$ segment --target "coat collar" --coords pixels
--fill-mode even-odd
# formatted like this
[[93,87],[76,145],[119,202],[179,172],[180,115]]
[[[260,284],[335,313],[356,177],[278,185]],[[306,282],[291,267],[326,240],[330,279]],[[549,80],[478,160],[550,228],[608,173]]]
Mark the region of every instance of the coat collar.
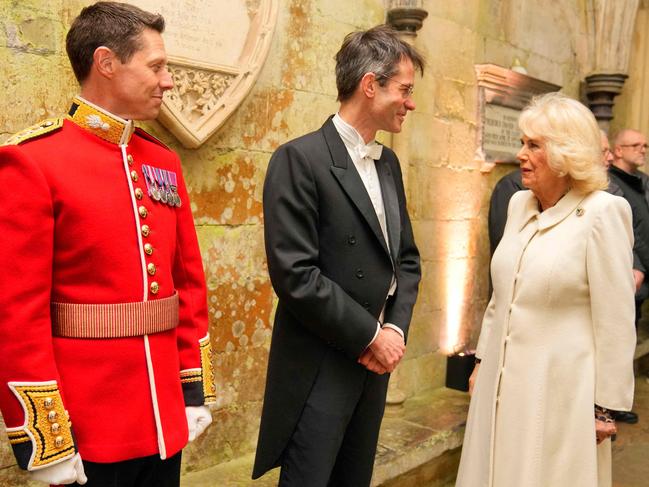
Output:
[[524,213],[519,231],[523,229],[531,219],[537,218],[538,223],[538,230],[545,230],[557,224],[562,221],[574,212],[581,213],[579,210],[583,211],[580,205],[586,196],[572,189],[567,193],[552,207],[542,212],[539,209],[539,202],[530,190],[525,206]]

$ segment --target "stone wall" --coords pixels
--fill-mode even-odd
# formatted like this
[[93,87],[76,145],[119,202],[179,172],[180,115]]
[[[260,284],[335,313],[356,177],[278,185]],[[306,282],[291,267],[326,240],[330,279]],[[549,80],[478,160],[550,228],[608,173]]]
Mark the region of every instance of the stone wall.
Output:
[[[407,396],[444,384],[445,356],[440,352],[450,321],[462,324],[461,340],[474,345],[488,294],[488,243],[486,217],[491,189],[499,177],[516,167],[510,164],[483,175],[474,159],[476,129],[477,91],[473,65],[486,62],[509,66],[518,58],[530,75],[563,86],[566,93],[577,97],[584,55],[583,2],[572,0],[477,0],[453,1],[423,0],[429,15],[415,42],[429,60],[424,78],[418,81],[415,92],[416,111],[407,119],[410,157],[402,163],[407,172],[409,205],[423,261],[424,275],[410,333],[408,352],[392,382]],[[197,150],[183,149],[170,133],[154,121],[146,127],[181,154],[207,276],[218,395],[213,427],[185,452],[185,470],[201,469],[254,450],[256,439],[275,298],[267,276],[263,245],[261,190],[267,162],[273,150],[282,142],[319,127],[327,115],[336,111],[333,55],[347,32],[381,23],[386,16],[383,0],[282,0],[270,55],[251,94],[217,134]],[[0,0],[0,115],[0,142],[16,131],[43,118],[64,112],[77,89],[64,52],[64,37],[72,18],[88,0]],[[0,449],[0,485],[19,485],[22,478],[17,473],[7,444]],[[379,139],[389,144],[392,139],[383,133]]]

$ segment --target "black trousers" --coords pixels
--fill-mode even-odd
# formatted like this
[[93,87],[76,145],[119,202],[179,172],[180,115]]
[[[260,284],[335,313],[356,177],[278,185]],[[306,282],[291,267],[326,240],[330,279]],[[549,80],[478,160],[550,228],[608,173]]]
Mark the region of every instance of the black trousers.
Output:
[[295,431],[282,456],[279,487],[366,487],[370,485],[380,426],[384,410],[389,374],[379,375],[372,373],[339,352],[332,350],[326,355]]
[[642,317],[642,306],[645,300],[646,299],[638,299],[638,295],[636,293],[635,308],[635,324],[636,330],[637,330],[639,322]]
[[88,481],[84,487],[178,487],[180,483],[181,451],[175,455],[165,460],[161,460],[159,455],[155,455],[112,463],[99,463],[83,461],[84,468]]

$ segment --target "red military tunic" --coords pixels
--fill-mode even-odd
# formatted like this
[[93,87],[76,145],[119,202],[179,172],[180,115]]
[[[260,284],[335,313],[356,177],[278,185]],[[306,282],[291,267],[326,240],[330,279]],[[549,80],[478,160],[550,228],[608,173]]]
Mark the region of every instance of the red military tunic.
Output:
[[[188,435],[185,406],[214,402],[204,275],[189,202],[177,155],[151,136],[122,119],[77,98],[67,118],[47,122],[15,137],[14,144],[0,147],[0,180],[3,195],[0,216],[0,356],[0,408],[20,467],[34,470],[65,460],[78,450],[83,459],[96,462],[113,462],[155,454],[167,459],[185,446]],[[163,326],[163,331],[133,336],[119,335],[132,324],[123,318],[107,324],[118,336],[107,338],[84,338],[53,335],[53,303],[104,305],[127,303],[150,306],[172,300],[177,292],[177,327]],[[170,178],[175,175],[180,206],[166,204],[150,197],[142,165]],[[85,321],[81,317],[74,326],[83,337]]]

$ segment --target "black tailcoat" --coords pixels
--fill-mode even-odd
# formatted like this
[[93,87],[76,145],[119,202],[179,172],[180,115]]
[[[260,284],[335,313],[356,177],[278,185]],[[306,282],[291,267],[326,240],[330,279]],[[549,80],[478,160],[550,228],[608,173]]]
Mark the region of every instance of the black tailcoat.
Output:
[[[350,372],[362,367],[356,361],[376,333],[378,316],[385,304],[384,322],[396,325],[407,334],[420,279],[420,262],[409,219],[399,163],[393,151],[385,146],[376,166],[383,195],[389,239],[385,242],[375,211],[361,179],[330,117],[321,129],[280,146],[270,160],[264,187],[265,243],[270,277],[279,301],[275,317],[264,402],[253,479],[279,464],[282,453],[294,430],[326,352],[333,349],[347,357]],[[394,272],[397,282],[397,292],[385,302]],[[382,412],[383,403],[376,408]]]

